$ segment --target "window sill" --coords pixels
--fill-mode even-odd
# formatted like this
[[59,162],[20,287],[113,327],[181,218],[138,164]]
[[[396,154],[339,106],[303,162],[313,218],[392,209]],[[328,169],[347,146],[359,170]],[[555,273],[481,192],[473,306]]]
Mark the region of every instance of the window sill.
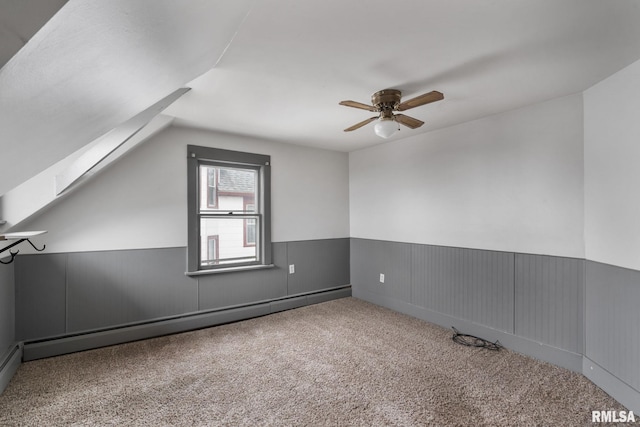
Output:
[[205,275],[226,273],[255,270],[268,269],[274,268],[276,266],[273,264],[268,264],[264,265],[257,265],[243,266],[223,268],[214,269],[206,270],[192,271],[188,271],[184,273],[187,276],[198,276]]

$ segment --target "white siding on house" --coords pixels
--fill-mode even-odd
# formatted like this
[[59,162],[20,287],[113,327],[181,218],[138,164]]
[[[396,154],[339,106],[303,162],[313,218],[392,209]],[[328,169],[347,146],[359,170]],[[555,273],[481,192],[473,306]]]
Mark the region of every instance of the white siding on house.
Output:
[[[217,240],[217,254],[222,264],[225,258],[256,257],[256,245],[249,246],[245,245],[245,220],[241,218],[224,218],[219,220],[204,220],[201,229],[201,259],[207,259],[209,236],[215,236]],[[233,196],[220,196],[219,199],[220,208],[238,211],[244,209],[244,202],[243,197]]]

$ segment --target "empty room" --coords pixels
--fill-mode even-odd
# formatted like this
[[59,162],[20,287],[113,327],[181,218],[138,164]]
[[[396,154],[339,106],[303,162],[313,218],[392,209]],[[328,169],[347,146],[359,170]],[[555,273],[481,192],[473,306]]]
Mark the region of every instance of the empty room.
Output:
[[640,243],[640,2],[633,0],[401,0],[397,1],[191,0],[0,0],[0,426],[128,425],[245,426],[265,425],[444,426],[632,425],[640,423]]

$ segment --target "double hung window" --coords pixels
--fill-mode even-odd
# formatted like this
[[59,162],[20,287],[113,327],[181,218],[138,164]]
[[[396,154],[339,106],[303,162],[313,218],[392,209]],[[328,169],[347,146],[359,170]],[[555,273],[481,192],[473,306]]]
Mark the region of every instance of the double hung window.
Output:
[[269,218],[270,160],[269,156],[204,147],[188,146],[188,216],[188,273],[222,270],[243,267],[250,268],[271,263],[270,223]]

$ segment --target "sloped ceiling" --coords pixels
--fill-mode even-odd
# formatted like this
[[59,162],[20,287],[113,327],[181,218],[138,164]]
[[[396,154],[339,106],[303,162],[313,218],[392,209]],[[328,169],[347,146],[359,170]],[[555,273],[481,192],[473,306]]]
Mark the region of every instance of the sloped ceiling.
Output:
[[27,42],[68,0],[0,0],[0,68],[10,60]]
[[579,92],[640,58],[640,2],[636,0],[403,0],[331,1],[259,0],[218,66],[192,83],[192,92],[168,108],[167,113],[175,115],[180,123],[347,151],[384,142],[373,134],[372,124],[347,134],[342,130],[373,115],[369,111],[338,106],[339,101],[348,99],[368,103],[374,91],[388,88],[402,89],[405,99],[437,89],[446,95],[443,101],[405,112],[427,123],[417,130],[402,129],[394,139],[410,136],[556,97]]
[[71,0],[58,11],[0,71],[0,147],[3,164],[0,170],[0,195],[95,139],[213,67],[233,37],[238,27],[249,11],[252,0],[108,0]]
[[371,125],[347,134],[341,130],[373,115],[367,111],[338,106],[339,101],[349,99],[367,103],[372,93],[383,88],[402,89],[406,99],[435,89],[445,93],[445,100],[406,112],[427,123],[416,131],[404,128],[393,139],[403,138],[541,101],[581,91],[640,58],[640,3],[636,0],[395,0],[336,0],[314,1],[284,0],[70,0],[0,71],[0,146],[3,166],[0,170],[0,194],[116,126],[184,84],[193,88],[164,112],[177,118],[173,123],[300,144],[347,151],[385,142],[374,135]]

